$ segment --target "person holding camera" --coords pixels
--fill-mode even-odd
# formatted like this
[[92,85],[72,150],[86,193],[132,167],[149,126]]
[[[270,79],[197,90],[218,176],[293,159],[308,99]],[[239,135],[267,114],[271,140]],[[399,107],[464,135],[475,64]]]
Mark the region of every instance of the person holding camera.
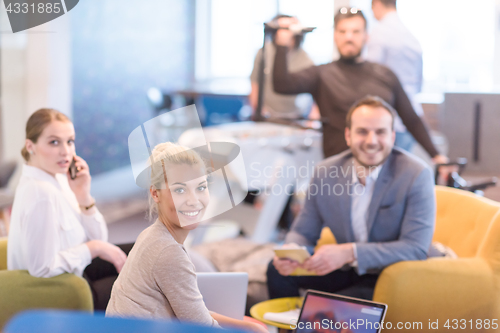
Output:
[[[276,45],[275,41],[276,31],[272,35],[272,43],[266,43],[265,50],[265,57],[263,101],[262,115],[266,117],[294,119],[305,117],[304,116],[313,103],[311,97],[304,94],[298,95],[285,95],[279,94],[274,91],[272,79],[273,66],[276,50]],[[288,67],[291,72],[295,72],[315,65],[306,52],[302,49],[301,45],[304,36],[296,33],[286,46],[288,50],[286,61]],[[263,50],[259,49],[254,61],[254,66],[250,77],[251,81],[251,92],[249,96],[249,101],[254,113],[257,107],[259,90],[259,71]],[[287,15],[277,15],[272,19],[272,24],[286,29],[292,25],[299,25],[298,18]]]

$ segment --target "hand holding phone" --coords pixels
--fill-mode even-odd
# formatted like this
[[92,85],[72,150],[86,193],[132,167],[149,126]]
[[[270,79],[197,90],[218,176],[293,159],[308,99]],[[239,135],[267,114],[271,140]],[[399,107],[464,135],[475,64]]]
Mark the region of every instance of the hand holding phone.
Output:
[[75,179],[78,171],[78,169],[76,165],[76,159],[73,157],[72,161],[69,167],[70,178],[73,180]]
[[75,155],[72,160],[66,174],[68,181],[68,185],[75,195],[78,202],[80,206],[86,207],[90,205],[95,200],[90,196],[91,181],[91,177],[89,172],[89,168],[86,162],[79,156]]

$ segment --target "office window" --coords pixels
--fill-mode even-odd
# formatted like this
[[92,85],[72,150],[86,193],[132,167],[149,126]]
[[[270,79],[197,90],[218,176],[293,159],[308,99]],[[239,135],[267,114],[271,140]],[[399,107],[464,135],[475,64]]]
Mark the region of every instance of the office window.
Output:
[[[496,0],[478,0],[474,1],[464,0],[398,0],[398,12],[403,21],[421,43],[423,50],[424,72],[424,81],[423,92],[432,93],[441,93],[446,91],[487,92],[494,91],[495,24]],[[369,13],[370,24],[376,24],[371,13],[371,0],[351,0],[352,5],[362,8],[364,12]]]
[[209,62],[202,67],[208,68],[202,76],[197,70],[196,75],[198,79],[235,78],[248,78],[252,69],[255,55],[262,46],[263,38],[263,23],[269,20],[278,13],[297,16],[303,25],[317,27],[317,30],[305,37],[304,48],[316,64],[331,61],[333,49],[333,0],[315,0],[306,2],[295,0],[274,1],[264,0],[212,0],[209,10],[209,18],[206,22],[210,30],[209,37],[210,41],[205,47],[209,57],[203,58],[196,61]]
[[279,0],[279,9],[282,14],[296,15],[303,25],[307,27],[316,27],[317,29],[311,33],[307,34],[303,46],[305,50],[316,64],[321,64],[331,62],[334,50],[333,33],[334,1],[330,0],[317,0],[313,1],[291,0]]

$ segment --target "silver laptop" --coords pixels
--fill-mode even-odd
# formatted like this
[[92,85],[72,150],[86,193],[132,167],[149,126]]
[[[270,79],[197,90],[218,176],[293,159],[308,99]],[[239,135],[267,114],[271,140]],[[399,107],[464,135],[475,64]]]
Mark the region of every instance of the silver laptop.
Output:
[[216,273],[197,273],[197,278],[198,286],[208,310],[215,312],[219,314],[233,318],[242,320],[244,316],[245,311],[248,283],[248,273],[232,273],[218,272]]
[[383,322],[387,309],[387,305],[370,301],[311,290],[308,290],[303,303],[298,322],[291,326],[297,333],[314,332],[356,332],[379,333],[384,325]]

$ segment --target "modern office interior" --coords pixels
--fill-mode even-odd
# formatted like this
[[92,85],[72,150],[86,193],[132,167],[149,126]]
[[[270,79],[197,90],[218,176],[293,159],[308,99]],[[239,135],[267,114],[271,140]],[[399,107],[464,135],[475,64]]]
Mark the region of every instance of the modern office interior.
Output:
[[[267,113],[261,86],[272,81],[272,64],[255,60],[264,43],[273,47],[273,17],[279,14],[296,18],[294,33],[304,39],[300,46],[315,66],[337,61],[342,57],[334,42],[334,16],[344,10],[364,15],[368,38],[381,22],[373,13],[371,0],[142,0],[80,0],[71,10],[49,22],[13,33],[7,0],[0,7],[0,332],[78,332],[134,332],[145,331],[214,332],[218,329],[199,326],[200,320],[177,320],[173,302],[168,304],[171,316],[104,316],[104,310],[95,309],[95,295],[80,271],[68,271],[44,277],[30,275],[27,268],[9,266],[12,234],[19,234],[15,202],[23,200],[16,191],[25,178],[25,163],[20,151],[27,144],[27,121],[38,109],[49,108],[63,113],[74,127],[74,152],[89,166],[78,170],[90,171],[90,201],[79,208],[102,213],[108,244],[139,244],[138,235],[155,224],[149,213],[152,202],[149,184],[140,183],[145,171],[136,164],[148,165],[154,145],[169,141],[192,149],[203,143],[223,142],[220,161],[211,161],[215,184],[220,176],[222,188],[210,189],[212,210],[196,229],[190,231],[182,244],[199,276],[194,287],[208,309],[255,326],[230,326],[237,330],[280,332],[293,329],[289,324],[270,319],[264,314],[304,309],[312,297],[301,287],[299,297],[269,299],[268,264],[277,258],[274,250],[288,242],[288,234],[310,198],[310,183],[316,166],[324,160],[323,129],[329,120],[320,101],[322,94],[302,93],[294,100],[301,116],[283,117]],[[500,186],[496,185],[500,172],[500,0],[397,0],[397,15],[422,48],[421,90],[413,95],[412,104],[422,106],[419,116],[438,154],[447,157],[446,176],[442,177],[434,160],[417,141],[405,154],[433,173],[432,242],[438,255],[394,262],[377,272],[377,281],[368,303],[351,303],[375,309],[377,303],[385,306],[380,322],[393,323],[382,332],[401,329],[411,332],[463,329],[467,331],[500,331]],[[312,256],[322,246],[344,242],[342,237],[326,227],[310,250]],[[342,266],[357,271],[362,253],[359,246],[355,261]],[[139,153],[134,138],[138,132],[146,138]],[[217,191],[227,187],[230,201]],[[295,322],[306,319],[300,311],[295,313]],[[212,144],[208,154],[215,154],[219,146]],[[379,332],[360,327],[353,332]],[[225,322],[213,316],[216,327]],[[365,59],[366,46],[358,58]]]

